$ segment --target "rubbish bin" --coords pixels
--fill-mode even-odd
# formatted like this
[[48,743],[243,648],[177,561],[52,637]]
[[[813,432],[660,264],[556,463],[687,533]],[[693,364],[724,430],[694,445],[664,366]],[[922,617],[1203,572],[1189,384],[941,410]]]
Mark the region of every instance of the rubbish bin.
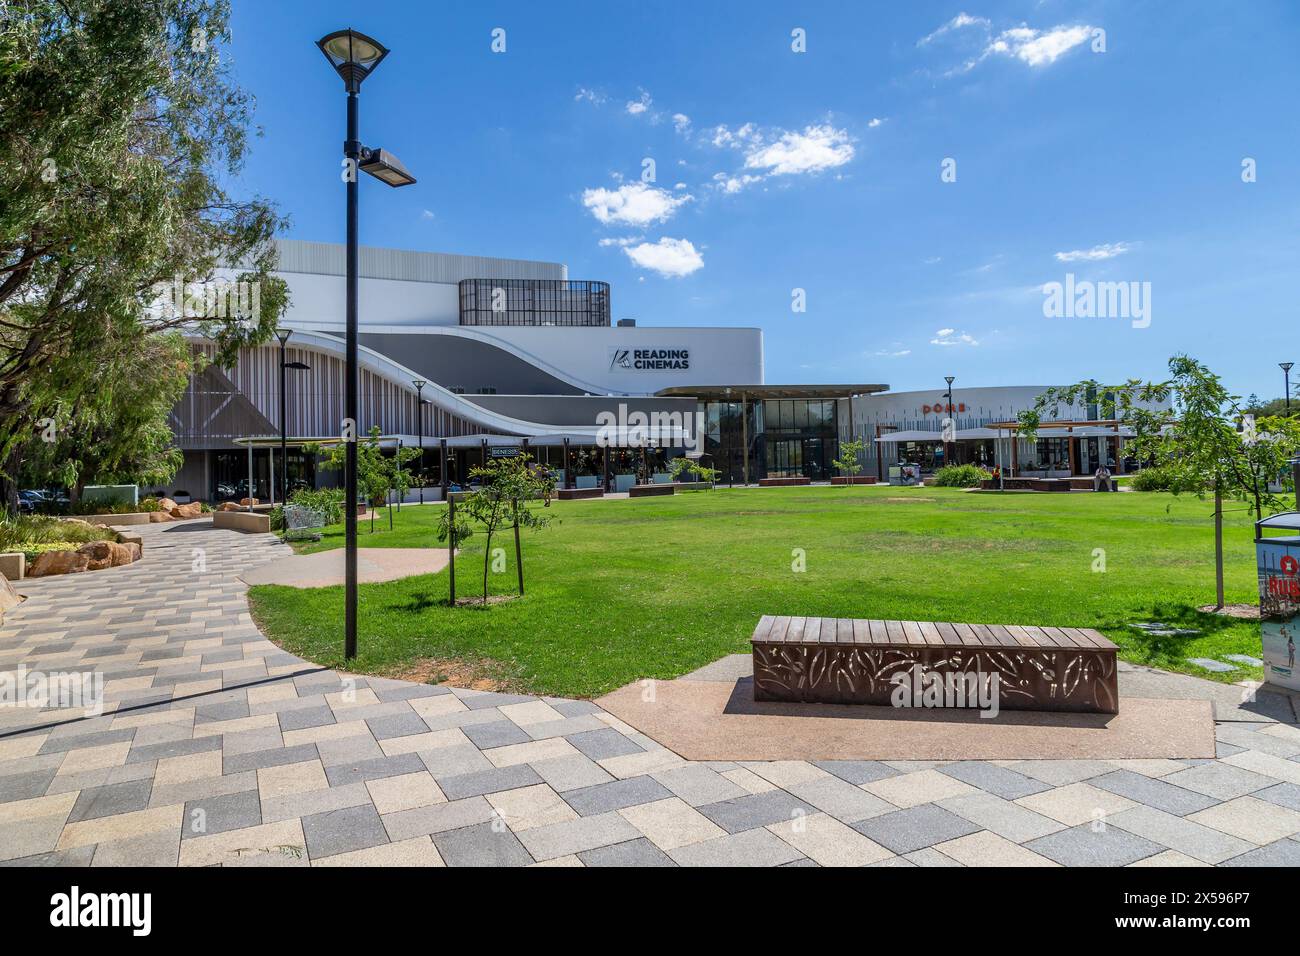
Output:
[[[1265,678],[1266,682],[1292,690],[1300,690],[1300,674],[1296,667],[1296,644],[1300,634],[1300,616],[1296,613],[1300,607],[1300,511],[1279,513],[1256,522],[1257,569],[1259,586],[1260,616]],[[1263,536],[1266,530],[1284,533],[1269,537]]]

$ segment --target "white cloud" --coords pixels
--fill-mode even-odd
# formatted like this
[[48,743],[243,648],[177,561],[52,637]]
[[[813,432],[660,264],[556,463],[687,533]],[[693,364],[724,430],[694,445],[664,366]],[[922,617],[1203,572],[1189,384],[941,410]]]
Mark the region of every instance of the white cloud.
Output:
[[935,337],[930,340],[930,344],[940,346],[978,346],[979,342],[966,332],[959,332],[951,328],[936,330]]
[[992,25],[988,19],[970,15],[962,11],[933,32],[917,41],[918,46],[925,46],[938,37],[955,30],[977,25],[983,27],[986,31]]
[[653,271],[664,277],[680,277],[688,275],[703,267],[703,259],[689,240],[662,237],[655,243],[643,242],[638,245],[625,247],[623,251],[636,266]]
[[686,133],[690,127],[691,123],[690,117],[683,113],[675,113],[672,117],[674,128],[678,133]]
[[1071,49],[1087,41],[1091,36],[1094,28],[1086,25],[1058,26],[1046,31],[1039,31],[1024,26],[1007,30],[991,43],[986,52],[1010,55],[1033,67],[1049,65]]
[[901,357],[905,357],[911,354],[911,349],[902,349],[896,350],[882,349],[873,353],[877,356],[894,358]]
[[422,210],[421,214],[421,218],[425,220],[434,220],[436,217],[434,213],[430,210],[426,208]]
[[608,237],[600,239],[598,244],[602,247],[609,247],[614,246],[621,247],[625,247],[642,240],[642,236],[631,236],[629,237]]
[[1130,246],[1124,242],[1101,244],[1085,250],[1075,250],[1055,253],[1055,258],[1062,262],[1089,261],[1097,261],[1109,259],[1130,252]]
[[681,205],[691,201],[693,197],[689,194],[675,196],[668,191],[639,182],[623,184],[614,190],[599,188],[585,190],[582,197],[583,205],[603,224],[619,223],[641,226],[668,220]]
[[748,143],[756,142],[759,136],[756,126],[752,123],[747,123],[733,131],[724,124],[714,128],[711,139],[712,145],[719,147],[739,148]]
[[776,140],[762,145],[754,145],[746,153],[745,168],[765,171],[769,175],[786,175],[818,172],[846,164],[854,157],[855,150],[847,131],[836,129],[828,124],[809,126],[802,131],[783,131]]
[[595,105],[601,105],[607,101],[607,97],[603,94],[590,89],[580,87],[574,97],[574,101],[585,101]]
[[876,117],[871,119],[867,124],[869,128],[876,128],[883,124],[886,121],[884,119]]
[[738,175],[733,176],[723,172],[718,172],[713,177],[717,189],[726,194],[736,194],[746,187],[762,180],[761,176],[742,173]]
[[645,113],[649,108],[652,102],[650,94],[646,91],[642,89],[640,98],[636,100],[627,101],[625,108],[627,113],[634,115],[639,115]]

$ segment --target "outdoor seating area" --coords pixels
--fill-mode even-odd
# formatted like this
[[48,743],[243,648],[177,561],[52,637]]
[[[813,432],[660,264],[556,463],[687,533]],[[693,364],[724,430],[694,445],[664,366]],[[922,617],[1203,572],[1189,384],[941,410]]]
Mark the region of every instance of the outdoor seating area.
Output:
[[1113,714],[1118,712],[1117,646],[1094,629],[778,616],[762,616],[751,638],[754,673],[754,700],[769,701],[889,705],[899,676],[919,667],[921,673],[984,679],[996,674],[1000,709],[1085,712]]

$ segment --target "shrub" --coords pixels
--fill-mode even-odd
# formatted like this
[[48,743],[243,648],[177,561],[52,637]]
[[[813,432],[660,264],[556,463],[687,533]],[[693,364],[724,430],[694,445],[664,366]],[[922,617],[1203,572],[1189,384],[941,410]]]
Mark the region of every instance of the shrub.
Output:
[[[343,519],[344,490],[340,489],[327,489],[301,489],[292,493],[289,499],[289,503],[319,512],[324,516],[324,524],[329,525],[340,523]],[[270,526],[273,531],[285,531],[285,519],[282,505],[277,504],[270,513]]]
[[[57,544],[65,546],[70,542],[73,550],[82,543],[98,540],[116,540],[116,533],[107,528],[91,525],[77,521],[67,521],[44,515],[22,515],[18,516],[0,516],[0,552],[28,551],[34,546]],[[43,550],[62,550],[66,547],[43,548]]]
[[982,481],[990,479],[992,475],[976,465],[965,464],[945,466],[939,469],[932,476],[931,483],[938,486],[955,487],[978,487]]
[[1133,490],[1145,492],[1170,491],[1173,487],[1173,477],[1167,470],[1157,467],[1151,467],[1140,470],[1132,475],[1129,483]]

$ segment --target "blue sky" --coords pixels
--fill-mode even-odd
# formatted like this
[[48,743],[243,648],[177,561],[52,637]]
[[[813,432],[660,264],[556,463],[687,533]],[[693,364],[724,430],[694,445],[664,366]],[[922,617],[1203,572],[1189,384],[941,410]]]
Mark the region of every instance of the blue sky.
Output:
[[[765,331],[768,382],[884,382],[897,389],[928,388],[955,374],[957,387],[1160,376],[1171,353],[1185,350],[1209,363],[1238,392],[1281,395],[1280,360],[1300,359],[1300,134],[1294,98],[1300,83],[1300,6],[1291,3],[993,2],[934,3],[357,3],[234,0],[232,57],[236,78],[257,97],[258,139],[240,185],[278,201],[295,238],[341,242],[344,225],[339,169],[345,96],[313,40],[348,25],[374,36],[393,50],[361,93],[362,139],[399,155],[420,181],[399,191],[363,181],[362,242],[378,246],[565,261],[571,278],[611,281],[614,315],[656,325],[759,326]],[[1085,282],[1149,283],[1148,318],[1045,318],[1043,286],[1069,274]],[[492,52],[496,28],[504,29],[505,52]],[[1245,161],[1253,161],[1255,182],[1242,182]]]

